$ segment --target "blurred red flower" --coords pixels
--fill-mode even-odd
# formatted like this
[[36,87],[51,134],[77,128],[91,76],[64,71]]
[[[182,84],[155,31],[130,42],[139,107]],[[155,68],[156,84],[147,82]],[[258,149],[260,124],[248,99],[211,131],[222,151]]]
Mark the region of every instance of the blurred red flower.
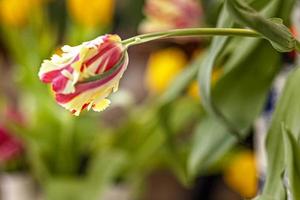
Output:
[[20,140],[8,132],[4,127],[0,125],[0,163],[8,161],[10,161],[19,157],[22,153],[24,149],[21,140]]

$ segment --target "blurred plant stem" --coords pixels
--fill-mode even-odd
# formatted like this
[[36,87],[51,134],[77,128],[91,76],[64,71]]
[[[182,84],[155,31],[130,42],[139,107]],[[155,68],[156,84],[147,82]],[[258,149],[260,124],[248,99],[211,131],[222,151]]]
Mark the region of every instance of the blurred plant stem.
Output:
[[127,47],[144,43],[159,39],[163,39],[176,37],[197,36],[233,36],[254,37],[261,37],[263,36],[255,31],[247,29],[231,28],[192,28],[190,29],[178,29],[162,32],[152,33],[140,35],[124,40],[123,39],[123,44]]
[[174,131],[170,121],[170,116],[171,106],[173,106],[169,103],[164,105],[160,107],[158,111],[157,116],[160,120],[160,124],[163,129],[163,134],[164,132],[166,140],[165,142],[169,157],[170,162],[174,165],[175,170],[178,177],[184,185],[188,186],[190,183],[188,179],[188,174],[186,166],[186,159],[182,154],[176,143],[176,137],[173,136],[177,133]]

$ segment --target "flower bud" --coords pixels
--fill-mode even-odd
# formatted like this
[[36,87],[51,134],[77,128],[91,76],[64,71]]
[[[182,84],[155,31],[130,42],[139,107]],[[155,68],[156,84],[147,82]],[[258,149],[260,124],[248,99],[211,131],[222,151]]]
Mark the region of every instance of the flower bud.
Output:
[[95,111],[102,111],[109,105],[110,101],[106,98],[113,92],[117,90],[119,81],[127,67],[128,63],[128,56],[122,44],[119,36],[115,35],[104,35],[93,40],[74,47],[66,46],[62,48],[63,53],[61,56],[57,55],[52,56],[51,60],[45,60],[42,65],[39,73],[39,77],[42,82],[51,84],[56,97],[56,102],[72,112],[73,114],[78,116],[82,110],[91,108]]

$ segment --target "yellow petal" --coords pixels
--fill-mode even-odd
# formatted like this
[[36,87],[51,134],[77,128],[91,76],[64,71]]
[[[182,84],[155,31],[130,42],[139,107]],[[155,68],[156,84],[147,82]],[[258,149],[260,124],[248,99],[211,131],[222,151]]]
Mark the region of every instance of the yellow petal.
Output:
[[110,100],[106,99],[104,99],[94,104],[93,107],[92,107],[94,111],[99,112],[100,112],[106,109],[110,104],[111,103]]

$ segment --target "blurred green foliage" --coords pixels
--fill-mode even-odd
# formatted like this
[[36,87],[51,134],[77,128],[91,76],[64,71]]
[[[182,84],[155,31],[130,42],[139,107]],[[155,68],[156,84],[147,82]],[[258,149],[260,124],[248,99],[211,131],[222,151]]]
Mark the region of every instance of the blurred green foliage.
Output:
[[[66,1],[53,0],[37,7],[37,12],[32,11],[26,25],[17,26],[1,23],[1,42],[5,46],[1,51],[1,70],[10,70],[13,77],[7,77],[17,94],[13,99],[0,93],[0,109],[4,109],[12,102],[17,102],[15,106],[25,120],[25,124],[19,124],[12,121],[7,123],[11,130],[24,140],[30,171],[40,184],[49,200],[72,199],[97,199],[108,187],[121,181],[132,186],[138,193],[148,175],[155,169],[166,168],[174,173],[184,186],[190,187],[198,176],[220,170],[224,159],[233,149],[242,145],[245,139],[251,134],[250,130],[255,120],[262,111],[272,83],[282,65],[281,55],[266,40],[222,37],[213,37],[209,47],[201,46],[203,52],[194,59],[173,82],[169,88],[160,96],[147,96],[142,104],[122,109],[127,113],[116,125],[110,126],[105,123],[105,116],[110,114],[110,110],[102,114],[84,114],[78,119],[54,103],[50,89],[40,83],[37,75],[40,63],[53,53],[59,53],[59,48],[63,43],[78,44],[110,31],[128,35],[135,33],[143,15],[143,0],[117,2],[115,19],[108,24],[99,24],[94,27],[86,27],[71,18]],[[282,98],[279,103],[270,131],[267,145],[270,162],[265,192],[267,196],[278,195],[285,196],[286,189],[282,183],[282,174],[286,169],[290,174],[298,175],[299,166],[295,161],[299,153],[297,138],[299,130],[294,127],[298,119],[297,112],[297,78],[299,70],[296,70],[290,78]],[[272,0],[252,0],[246,1],[260,13],[251,9],[252,14],[260,16],[256,19],[244,20],[240,25],[236,14],[224,7],[224,0],[203,1],[206,25],[221,27],[239,27],[253,21],[280,16],[285,24],[289,26],[289,18],[294,1]],[[190,98],[186,93],[187,88],[196,79],[198,72],[201,95],[201,101]],[[211,75],[213,68],[219,66],[224,69],[224,73],[213,88],[211,84]],[[298,180],[293,176],[289,176],[294,199],[298,199],[297,192]],[[266,38],[273,41],[274,29],[265,28],[264,33]],[[261,31],[261,26],[252,26],[257,31]],[[285,139],[282,145],[282,134]]]

